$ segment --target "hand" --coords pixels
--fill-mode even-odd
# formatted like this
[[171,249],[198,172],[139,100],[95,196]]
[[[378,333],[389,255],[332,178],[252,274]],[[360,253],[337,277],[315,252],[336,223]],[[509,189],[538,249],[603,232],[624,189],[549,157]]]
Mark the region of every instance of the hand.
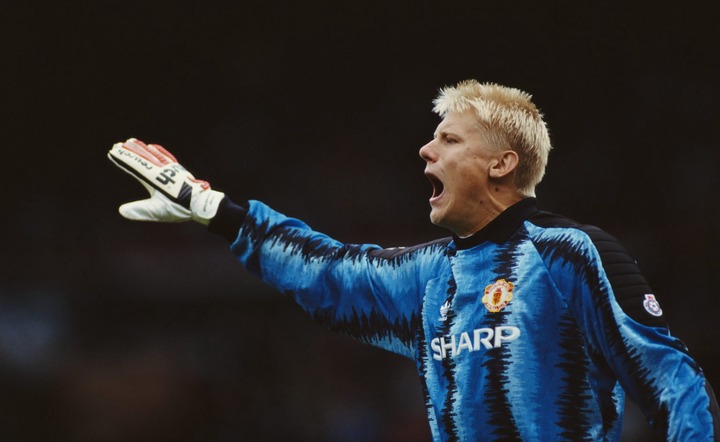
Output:
[[148,145],[131,137],[125,143],[115,143],[108,153],[108,158],[121,169],[134,177],[149,191],[150,198],[124,204],[118,209],[121,215],[129,220],[168,222],[181,222],[191,220],[207,225],[216,214],[219,204],[224,197],[223,193],[212,190],[208,182],[195,179],[176,159],[173,155],[161,146],[152,144]]

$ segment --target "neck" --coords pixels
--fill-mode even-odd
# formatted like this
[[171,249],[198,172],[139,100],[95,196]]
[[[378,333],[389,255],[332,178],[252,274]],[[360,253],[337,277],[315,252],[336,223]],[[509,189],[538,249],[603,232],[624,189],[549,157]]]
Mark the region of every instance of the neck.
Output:
[[470,249],[488,241],[498,244],[504,243],[514,234],[522,223],[534,214],[538,212],[535,198],[531,197],[526,197],[500,214],[489,224],[482,229],[471,236],[466,238],[461,238],[454,234],[454,240],[458,250]]
[[497,187],[487,194],[480,202],[482,209],[481,214],[469,228],[464,232],[455,232],[456,235],[462,238],[466,238],[481,230],[496,218],[508,208],[525,198],[525,196],[516,191],[512,191],[501,187]]

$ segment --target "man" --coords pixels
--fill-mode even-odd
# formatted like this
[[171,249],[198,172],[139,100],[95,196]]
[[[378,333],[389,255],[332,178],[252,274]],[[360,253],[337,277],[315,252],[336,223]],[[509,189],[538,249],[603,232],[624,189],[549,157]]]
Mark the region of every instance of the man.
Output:
[[632,258],[606,232],[536,209],[535,188],[543,176],[551,144],[542,116],[525,92],[497,85],[466,81],[440,91],[434,110],[443,118],[430,142],[420,149],[432,187],[430,221],[451,231],[452,237],[408,248],[385,249],[372,245],[346,245],[314,231],[300,221],[281,215],[257,200],[237,205],[205,183],[194,179],[165,149],[132,139],[113,146],[109,158],[144,184],[152,198],[120,206],[121,215],[134,220],[175,221],[194,219],[227,238],[240,262],[250,271],[291,297],[319,322],[362,341],[413,358],[422,381],[432,436],[436,441],[515,440],[619,440],[625,393],[642,408],[652,428],[668,440],[719,440],[717,404],[703,374],[681,341],[669,335],[659,303]]

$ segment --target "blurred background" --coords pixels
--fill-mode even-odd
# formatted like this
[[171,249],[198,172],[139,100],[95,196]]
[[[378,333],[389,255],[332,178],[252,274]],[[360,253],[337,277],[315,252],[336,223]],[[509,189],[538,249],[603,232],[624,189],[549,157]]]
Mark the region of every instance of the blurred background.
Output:
[[[376,243],[386,246],[410,245],[447,235],[428,222],[430,186],[416,151],[430,139],[439,120],[430,110],[438,88],[470,77],[526,89],[546,116],[554,146],[547,175],[538,192],[541,207],[601,227],[618,237],[636,257],[658,296],[674,334],[684,340],[716,389],[720,388],[718,264],[720,161],[717,19],[707,2],[656,2],[382,1],[98,1],[52,2],[4,0],[0,6],[2,163],[2,202],[0,262],[0,440],[116,441],[173,440],[234,441],[426,441],[430,438],[414,363],[335,335],[310,321],[289,301],[249,276],[234,260],[223,239],[208,234],[200,225],[133,224],[117,215],[117,205],[144,196],[144,190],[105,159],[111,145],[132,136],[169,147],[188,168],[237,200],[256,198],[343,241]],[[625,440],[645,440],[644,423],[631,408],[625,426]]]

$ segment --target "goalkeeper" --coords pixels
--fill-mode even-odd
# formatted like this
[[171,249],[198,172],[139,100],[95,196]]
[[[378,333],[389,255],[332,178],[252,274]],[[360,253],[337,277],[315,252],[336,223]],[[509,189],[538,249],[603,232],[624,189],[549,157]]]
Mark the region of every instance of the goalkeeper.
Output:
[[422,383],[431,432],[435,441],[519,440],[620,440],[624,398],[629,396],[644,413],[651,428],[663,439],[678,441],[720,440],[717,403],[702,371],[681,341],[669,334],[660,303],[634,261],[614,238],[601,230],[537,209],[534,189],[543,177],[551,145],[544,120],[527,93],[515,89],[469,80],[441,90],[433,107],[442,119],[431,141],[419,150],[433,192],[430,198],[430,221],[449,230],[451,236],[408,248],[384,249],[374,245],[345,244],[314,231],[297,219],[286,217],[258,201],[235,202],[194,177],[165,149],[133,139],[113,145],[108,157],[148,189],[151,198],[122,205],[119,212],[128,219],[146,221],[198,221],[229,240],[231,250],[245,268],[297,302],[314,319],[363,342],[392,351],[414,360]]

